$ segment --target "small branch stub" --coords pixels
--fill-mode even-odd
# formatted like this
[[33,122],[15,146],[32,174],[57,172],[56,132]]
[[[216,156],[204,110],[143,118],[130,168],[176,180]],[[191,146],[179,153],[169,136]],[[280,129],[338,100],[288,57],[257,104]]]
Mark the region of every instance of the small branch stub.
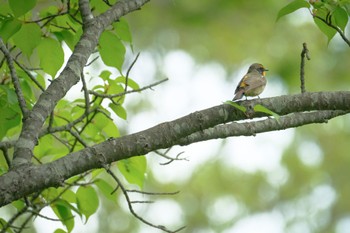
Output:
[[307,47],[307,45],[304,41],[303,46],[303,48],[301,54],[301,58],[300,73],[301,89],[301,93],[305,93],[306,92],[305,85],[305,79],[304,74],[305,74],[304,70],[305,64],[305,57],[309,60],[310,60],[309,51]]

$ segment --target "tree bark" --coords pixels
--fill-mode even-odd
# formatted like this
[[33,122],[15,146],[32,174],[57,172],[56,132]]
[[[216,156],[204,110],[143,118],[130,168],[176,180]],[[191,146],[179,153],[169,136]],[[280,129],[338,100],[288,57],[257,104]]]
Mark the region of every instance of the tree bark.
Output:
[[[282,116],[278,119],[268,119],[260,121],[226,124],[225,123],[246,119],[248,115],[228,104],[221,105],[195,112],[170,122],[165,122],[143,131],[118,138],[114,138],[101,143],[67,155],[61,159],[42,165],[25,164],[14,168],[0,177],[0,207],[23,197],[50,187],[58,187],[67,179],[73,176],[102,166],[117,161],[135,156],[141,156],[158,149],[167,148],[176,145],[186,145],[196,142],[217,138],[223,138],[231,136],[248,135],[275,130],[280,130],[312,123],[320,123],[337,116],[346,114],[350,112],[350,92],[318,92],[251,100],[237,102],[250,111],[249,117],[259,118],[268,116],[267,114],[251,110],[257,103]],[[208,137],[208,130],[221,133],[214,135],[210,132]]]

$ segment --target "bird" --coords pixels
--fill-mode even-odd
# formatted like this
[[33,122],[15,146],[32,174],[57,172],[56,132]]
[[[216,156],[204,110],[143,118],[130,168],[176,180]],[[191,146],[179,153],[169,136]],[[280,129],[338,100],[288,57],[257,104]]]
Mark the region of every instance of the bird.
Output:
[[253,63],[249,68],[247,74],[243,76],[236,88],[234,98],[231,100],[233,101],[241,99],[244,94],[245,97],[250,96],[258,96],[258,98],[260,98],[259,96],[263,91],[266,85],[267,81],[265,77],[266,71],[269,71],[262,64],[258,63]]

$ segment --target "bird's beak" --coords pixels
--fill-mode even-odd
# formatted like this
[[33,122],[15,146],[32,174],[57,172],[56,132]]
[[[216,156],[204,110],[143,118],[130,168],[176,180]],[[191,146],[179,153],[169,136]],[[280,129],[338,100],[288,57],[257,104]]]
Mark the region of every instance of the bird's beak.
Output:
[[264,71],[269,71],[269,69],[265,68],[264,67]]

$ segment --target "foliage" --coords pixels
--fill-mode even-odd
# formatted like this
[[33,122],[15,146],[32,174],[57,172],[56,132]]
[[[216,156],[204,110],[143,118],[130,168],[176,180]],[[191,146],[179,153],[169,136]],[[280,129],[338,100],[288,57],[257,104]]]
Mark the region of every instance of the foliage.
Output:
[[[41,134],[38,145],[34,151],[36,163],[47,163],[84,147],[104,141],[111,137],[119,137],[120,133],[111,116],[113,114],[126,121],[128,116],[124,107],[126,88],[136,91],[141,88],[135,81],[123,73],[123,68],[127,47],[132,48],[132,39],[127,22],[122,18],[102,34],[99,40],[98,51],[105,65],[98,78],[97,83],[91,87],[95,94],[89,103],[81,98],[73,100],[61,99],[50,118],[46,123],[46,131]],[[36,103],[40,95],[46,88],[50,82],[58,76],[60,70],[64,63],[64,54],[73,50],[82,32],[82,21],[77,0],[69,1],[51,1],[50,7],[41,7],[42,3],[33,0],[27,1],[10,0],[0,2],[0,36],[8,51],[10,51],[15,63],[13,68],[18,77],[26,101],[29,109]],[[115,195],[110,195],[114,188],[99,177],[106,173],[101,171],[89,179],[79,176],[66,182],[67,188],[49,189],[28,199],[35,207],[38,212],[43,208],[49,206],[66,227],[65,231],[58,228],[57,232],[71,232],[74,227],[74,213],[88,221],[89,217],[96,212],[99,203],[98,190],[107,197],[116,200]],[[0,80],[0,141],[10,141],[16,139],[21,131],[21,122],[22,114],[11,78],[11,69],[5,61],[5,57],[1,57],[0,70],[1,75]],[[142,189],[147,164],[145,157],[141,156],[117,163],[121,173],[130,184],[136,184]],[[94,15],[99,15],[109,8],[105,3],[97,1],[91,1]],[[9,161],[12,154],[6,154],[8,160],[0,159],[0,172],[5,173],[10,167]],[[27,208],[22,201],[12,203],[18,210],[24,212]],[[82,78],[86,89],[86,80],[92,79],[87,72]],[[11,231],[8,224],[5,220],[1,219],[5,230]],[[74,129],[68,129],[69,122],[74,122]],[[79,181],[79,189],[71,187]],[[115,75],[114,69],[118,70],[119,75]],[[63,49],[64,43],[69,49]],[[84,181],[92,185],[84,185]]]
[[[232,167],[217,158],[226,153],[221,147],[213,162],[199,167],[190,179],[167,184],[156,182],[153,176],[156,171],[149,171],[146,177],[147,161],[146,156],[138,156],[70,178],[62,183],[62,187],[46,189],[9,204],[19,214],[8,220],[0,217],[0,223],[4,230],[13,232],[11,228],[18,225],[20,231],[27,227],[29,219],[34,216],[41,219],[40,210],[50,207],[65,227],[54,232],[72,232],[76,224],[76,215],[86,222],[100,208],[102,221],[112,218],[112,222],[100,226],[102,232],[116,232],[115,225],[119,232],[123,231],[120,226],[127,225],[125,232],[130,232],[138,226],[133,219],[122,217],[125,211],[120,203],[119,195],[123,194],[129,205],[128,210],[142,221],[148,223],[137,215],[132,208],[129,194],[158,194],[142,192],[145,186],[154,190],[171,190],[182,189],[177,201],[184,211],[185,221],[191,223],[185,231],[209,230],[223,231],[250,213],[275,210],[286,214],[287,229],[307,222],[312,230],[333,229],[339,218],[346,217],[348,203],[345,197],[350,193],[344,184],[344,176],[347,172],[348,157],[342,148],[348,148],[344,139],[350,135],[343,131],[349,124],[337,122],[329,126],[333,131],[323,127],[312,128],[308,127],[295,133],[295,139],[283,156],[281,173],[266,174],[260,171],[249,174]],[[124,18],[113,24],[101,35],[97,49],[90,59],[89,66],[96,70],[100,69],[94,59],[100,56],[104,67],[95,78],[87,71],[82,76],[82,92],[89,98],[67,99],[60,100],[51,116],[46,122],[34,151],[33,163],[48,163],[83,148],[120,136],[123,131],[112,119],[127,120],[141,111],[138,107],[132,111],[126,106],[126,93],[139,92],[142,88],[129,75],[132,64],[126,70],[126,53],[134,49],[134,40],[140,40],[145,43],[154,39],[158,46],[169,46],[177,38],[189,47],[184,47],[198,57],[218,58],[210,55],[221,56],[226,64],[235,67],[231,63],[254,57],[265,58],[272,57],[270,61],[290,89],[295,88],[295,62],[290,62],[291,54],[281,59],[285,47],[280,46],[286,37],[301,36],[287,26],[292,35],[276,33],[271,51],[260,49],[262,44],[268,44],[263,39],[273,22],[260,14],[275,17],[278,6],[264,1],[256,1],[253,6],[247,1],[185,1],[179,1],[170,8],[162,2],[158,8],[141,10],[141,20],[136,16],[132,28]],[[77,0],[65,1],[50,1],[49,7],[38,0],[10,0],[0,2],[0,36],[14,60],[14,70],[18,77],[28,109],[32,108],[44,90],[57,78],[64,63],[64,56],[73,51],[83,31],[81,14]],[[277,16],[278,19],[301,8],[308,8],[317,26],[327,37],[329,42],[338,33],[346,39],[344,32],[348,23],[349,1],[307,1],[295,0],[280,10]],[[0,61],[0,142],[14,142],[21,131],[23,117],[10,68],[1,52]],[[314,77],[318,80],[312,84],[312,88],[319,89],[324,87],[338,89],[348,82],[345,78],[334,81],[333,77],[347,77],[348,66],[340,63],[335,70],[328,67],[331,60],[327,55],[327,65],[317,62],[318,70],[310,72],[308,81]],[[331,199],[328,212],[323,209],[312,209],[316,216],[303,216],[305,221],[300,223],[300,213],[294,213],[295,207],[311,202],[313,186],[337,191],[341,195],[338,202]],[[308,165],[304,163],[299,152],[304,146],[320,142],[324,154],[336,156],[324,156],[324,163]],[[0,160],[0,175],[7,172],[11,164],[13,144],[3,148]],[[144,34],[145,30],[161,30],[162,26],[171,32],[174,25],[182,29],[179,35],[156,40],[158,33],[151,36]],[[90,5],[95,16],[109,9],[116,1],[91,0]],[[232,207],[237,213],[222,219],[215,218],[215,213],[223,217],[223,210],[217,207]],[[278,115],[261,105],[256,105],[253,111],[265,113],[279,119]],[[342,50],[330,55],[348,60]],[[319,214],[324,219],[335,218],[319,224]],[[244,107],[231,102],[234,107],[246,111]],[[320,43],[316,34],[312,46]],[[130,29],[134,29],[136,37],[131,36]],[[295,46],[287,46],[295,53]],[[305,35],[312,34],[307,27]],[[167,229],[159,224],[158,229]],[[252,38],[257,41],[247,43]],[[333,141],[338,143],[334,149]],[[165,152],[162,157],[169,158]],[[241,148],[245,145],[234,144]]]
[[337,32],[343,37],[350,47],[349,41],[345,37],[345,27],[347,26],[350,13],[350,0],[311,0],[307,1],[303,0],[294,0],[280,10],[277,17],[277,20],[286,15],[292,13],[301,8],[308,8],[312,16],[316,25],[327,37],[329,42],[334,36]]

